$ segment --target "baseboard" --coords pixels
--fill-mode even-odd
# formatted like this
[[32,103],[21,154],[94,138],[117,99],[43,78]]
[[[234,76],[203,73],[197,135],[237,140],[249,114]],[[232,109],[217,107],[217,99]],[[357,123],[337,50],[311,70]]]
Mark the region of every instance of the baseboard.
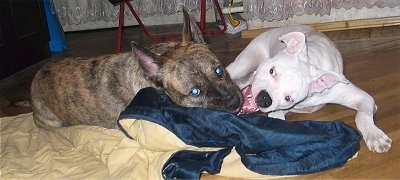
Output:
[[[384,17],[380,18],[362,19],[356,20],[342,21],[332,22],[326,23],[324,23],[308,24],[313,27],[317,30],[322,32],[329,31],[345,30],[367,28],[380,27],[398,25],[400,25],[400,16],[394,16],[392,17]],[[271,28],[261,28],[263,29],[259,29],[245,30],[241,32],[241,37],[244,39],[249,38],[253,38],[262,33],[266,31]]]

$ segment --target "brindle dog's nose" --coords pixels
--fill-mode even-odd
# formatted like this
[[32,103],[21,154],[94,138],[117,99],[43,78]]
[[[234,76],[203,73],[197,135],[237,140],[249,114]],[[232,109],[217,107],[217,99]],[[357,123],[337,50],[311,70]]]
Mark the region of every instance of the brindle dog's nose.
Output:
[[270,106],[271,106],[272,102],[272,100],[270,96],[267,91],[263,90],[261,91],[260,91],[256,97],[256,103],[259,107],[266,108]]
[[241,104],[241,99],[232,95],[228,95],[225,97],[226,101],[225,107],[229,110],[233,111],[239,108]]

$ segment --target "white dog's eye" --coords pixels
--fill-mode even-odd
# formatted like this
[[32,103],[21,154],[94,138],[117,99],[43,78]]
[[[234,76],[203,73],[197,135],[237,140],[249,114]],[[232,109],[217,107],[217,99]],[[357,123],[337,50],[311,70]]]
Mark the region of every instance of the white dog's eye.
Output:
[[276,74],[275,69],[275,67],[272,67],[269,71],[269,73],[273,76],[277,75]]
[[290,96],[285,96],[285,101],[288,102],[292,102],[292,97]]

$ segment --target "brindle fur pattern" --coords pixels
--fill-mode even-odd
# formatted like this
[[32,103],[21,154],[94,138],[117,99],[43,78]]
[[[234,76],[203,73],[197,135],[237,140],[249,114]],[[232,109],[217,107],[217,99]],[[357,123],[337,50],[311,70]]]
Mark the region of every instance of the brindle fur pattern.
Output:
[[[138,91],[145,87],[154,87],[164,90],[171,98],[176,103],[183,106],[212,108],[229,111],[234,111],[238,109],[242,101],[239,89],[231,80],[226,71],[219,77],[215,72],[215,67],[222,66],[218,59],[205,44],[201,33],[193,20],[184,9],[185,18],[182,42],[170,42],[157,44],[145,49],[132,42],[132,52],[108,55],[88,59],[72,58],[48,63],[38,71],[32,83],[31,96],[34,120],[37,125],[47,129],[55,127],[84,124],[102,126],[108,128],[114,128],[119,115],[130,102]],[[201,93],[197,96],[190,95],[190,90],[194,87],[199,88]]]

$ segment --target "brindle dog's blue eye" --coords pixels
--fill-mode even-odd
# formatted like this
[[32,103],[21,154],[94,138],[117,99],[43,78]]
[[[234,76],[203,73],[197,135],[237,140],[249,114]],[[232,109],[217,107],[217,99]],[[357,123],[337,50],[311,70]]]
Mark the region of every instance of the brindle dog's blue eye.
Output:
[[217,76],[221,77],[223,73],[223,68],[221,66],[217,66],[215,69],[215,74],[216,72]]
[[190,91],[190,95],[194,96],[198,96],[200,93],[201,92],[199,88],[195,87],[193,87]]

